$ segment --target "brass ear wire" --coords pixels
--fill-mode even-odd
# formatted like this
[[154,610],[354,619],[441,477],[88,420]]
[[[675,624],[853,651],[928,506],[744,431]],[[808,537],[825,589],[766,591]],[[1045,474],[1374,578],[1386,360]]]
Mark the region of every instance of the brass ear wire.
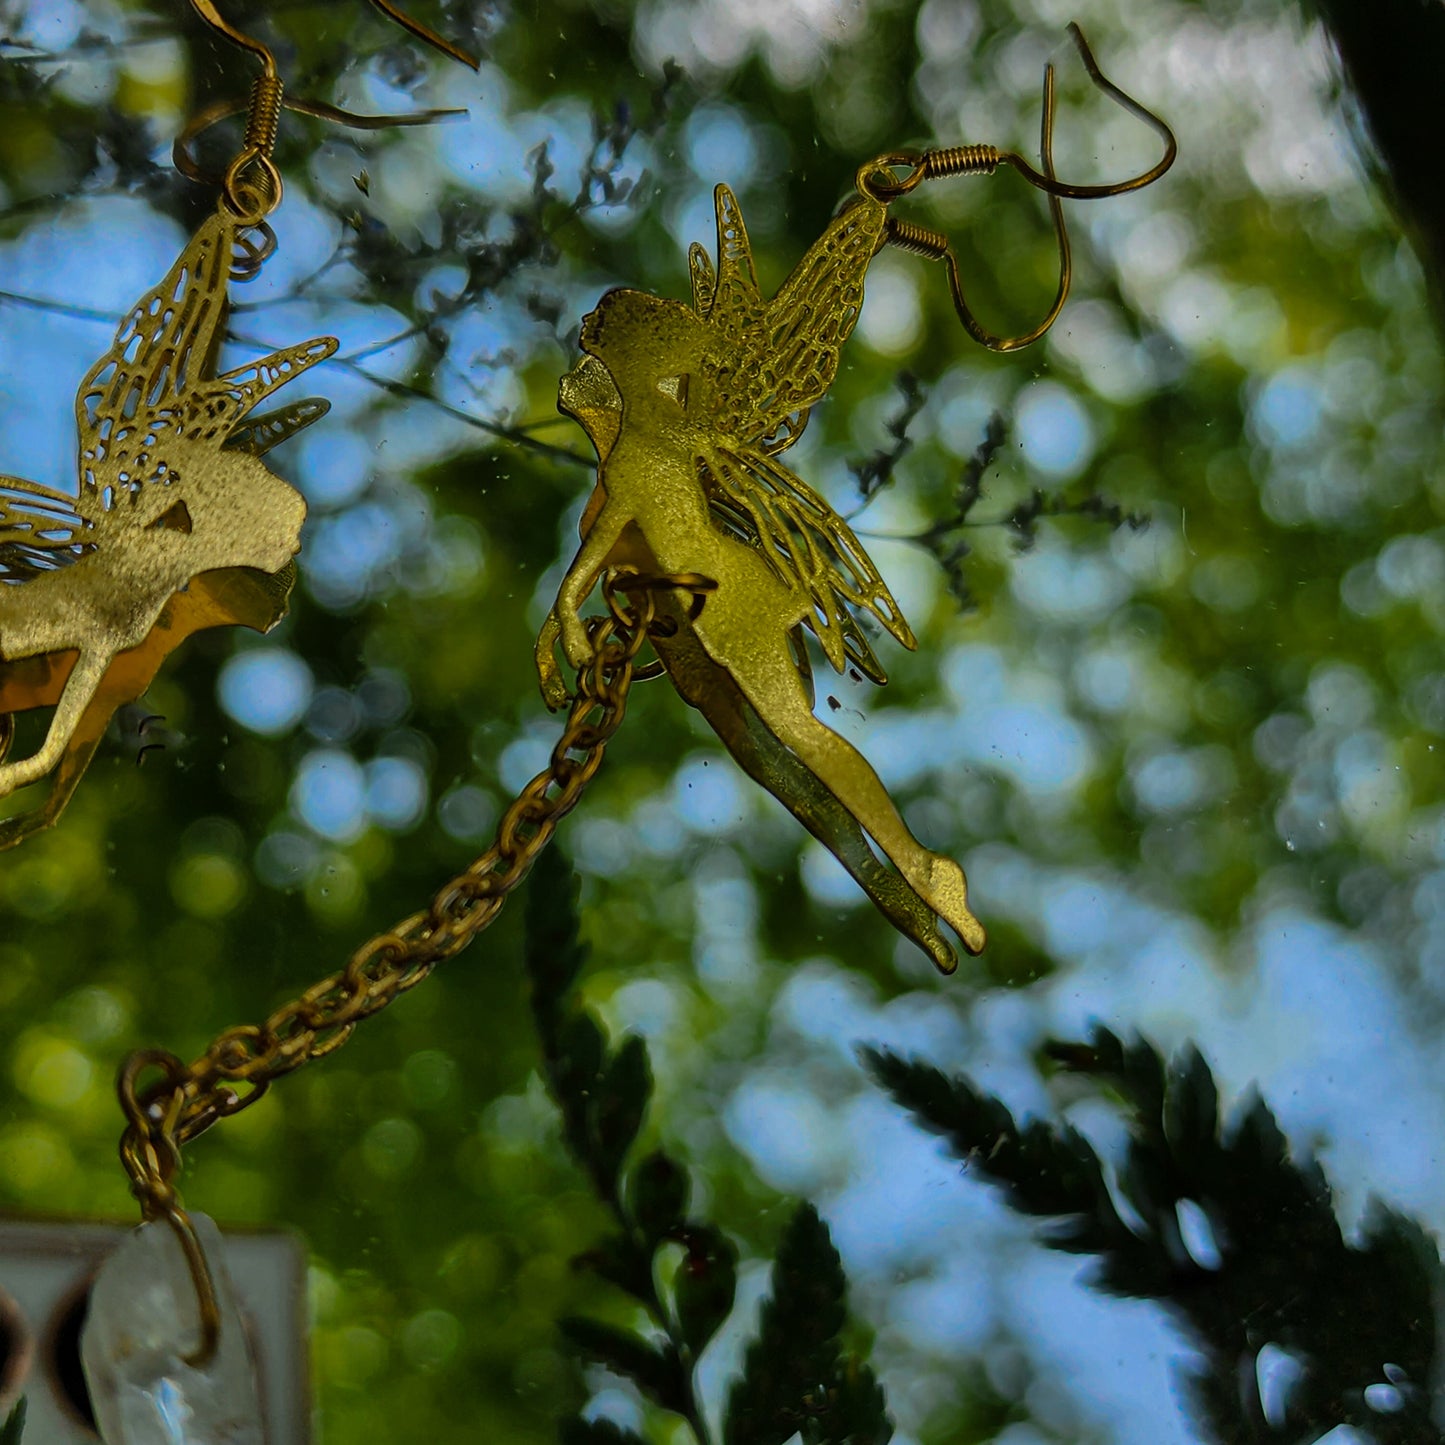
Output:
[[[1060,276],[1056,298],[1042,323],[1023,337],[1000,338],[981,327],[964,298],[957,259],[948,238],[939,231],[890,216],[885,223],[885,241],[929,259],[942,260],[947,267],[954,308],[967,333],[981,345],[998,352],[1014,351],[1034,342],[1050,329],[1067,299],[1072,277],[1071,249],[1060,202],[1064,199],[1099,199],[1141,189],[1159,178],[1171,167],[1177,155],[1177,140],[1168,124],[1104,76],[1077,22],[1067,27],[1091,80],[1105,95],[1154,129],[1165,141],[1165,154],[1152,168],[1122,182],[1086,185],[1062,182],[1057,178],[1052,157],[1053,128],[1056,108],[1054,65],[1045,66],[1040,149],[1042,172],[1017,153],[982,144],[918,151],[900,150],[886,153],[860,167],[856,181],[858,192],[887,207],[926,181],[966,175],[991,174],[1001,165],[1011,166],[1029,183],[1047,194],[1058,243]],[[903,176],[895,174],[903,166],[908,168]]]
[[[258,57],[262,68],[247,102],[219,102],[191,118],[175,141],[172,153],[178,170],[189,179],[206,182],[218,179],[225,204],[239,220],[264,229],[265,218],[279,206],[283,189],[282,178],[272,158],[283,108],[361,129],[427,124],[466,113],[456,108],[424,111],[395,116],[359,115],[324,102],[287,99],[270,49],[262,42],[236,28],[223,17],[212,0],[188,0],[192,8],[203,21],[230,42]],[[194,158],[191,148],[199,135],[216,123],[245,109],[248,115],[242,146],[220,179],[209,176]],[[478,60],[385,0],[370,0],[377,9],[415,37],[477,71]],[[275,244],[269,234],[263,246],[243,262],[243,275],[253,275]]]
[[467,52],[448,41],[434,30],[403,12],[387,0],[371,0],[371,4],[380,12],[417,39],[476,71],[480,69],[479,61]]
[[[1053,325],[1068,298],[1072,277],[1071,247],[1059,194],[1050,191],[1048,200],[1057,240],[1059,259],[1059,282],[1054,302],[1042,322],[1026,335],[1002,338],[984,329],[965,300],[957,258],[947,237],[943,233],[890,215],[885,222],[885,241],[915,254],[945,262],[955,311],[969,336],[988,349],[1001,353],[1022,349],[1042,337]],[[1052,150],[1053,128],[1055,113],[1055,68],[1050,64],[1044,73],[1040,152],[1046,179],[1055,180]],[[961,162],[967,153],[985,151],[985,147],[968,147],[930,154],[953,156]],[[978,166],[943,173],[977,173]]]

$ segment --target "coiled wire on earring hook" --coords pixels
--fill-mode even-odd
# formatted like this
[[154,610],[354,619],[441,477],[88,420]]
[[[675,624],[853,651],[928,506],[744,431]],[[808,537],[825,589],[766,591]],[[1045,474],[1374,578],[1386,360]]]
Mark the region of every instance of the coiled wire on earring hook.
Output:
[[992,174],[1003,161],[1004,157],[997,147],[985,144],[976,144],[929,150],[922,155],[920,162],[923,180],[932,180],[955,176]]
[[948,255],[951,243],[943,233],[909,220],[889,216],[885,223],[885,241],[902,250],[929,260],[942,260]]
[[283,84],[277,75],[263,73],[256,78],[252,88],[243,145],[244,149],[260,156],[271,156],[277,141],[284,96]]
[[[192,180],[220,184],[223,204],[249,233],[240,240],[241,252],[232,262],[231,278],[242,282],[253,278],[276,246],[276,239],[265,219],[280,205],[284,183],[273,158],[283,107],[367,130],[393,125],[424,124],[466,113],[458,110],[431,110],[403,116],[358,116],[326,103],[288,100],[271,51],[264,43],[227,23],[213,0],[189,0],[196,14],[213,30],[257,58],[261,66],[247,102],[221,101],[194,116],[176,139],[173,156],[178,170]],[[242,145],[220,177],[208,176],[191,153],[194,142],[206,129],[243,109],[247,113]],[[479,62],[385,0],[371,0],[378,10],[421,40],[475,70]]]

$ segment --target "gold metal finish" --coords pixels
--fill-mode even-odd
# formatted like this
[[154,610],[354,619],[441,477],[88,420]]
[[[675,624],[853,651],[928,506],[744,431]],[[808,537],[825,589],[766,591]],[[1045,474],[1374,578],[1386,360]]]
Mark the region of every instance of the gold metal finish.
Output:
[[[597,492],[583,517],[583,543],[564,580],[535,654],[546,701],[555,708],[566,699],[554,652],[558,639],[571,666],[586,669],[594,646],[580,610],[598,580],[621,569],[690,579],[658,593],[653,645],[683,697],[702,711],[745,770],[774,792],[841,861],[884,912],[947,973],[957,957],[937,927],[941,917],[974,953],[984,945],[983,929],[967,906],[964,874],[957,864],[918,843],[863,755],[815,716],[801,629],[812,631],[832,667],[887,680],[852,607],[866,614],[905,647],[917,644],[886,585],[853,532],[822,497],[776,459],[802,431],[802,417],[833,382],[842,347],[859,314],[865,272],[884,235],[886,207],[866,195],[837,217],[772,299],[761,297],[740,207],[731,190],[717,188],[717,268],[700,246],[692,249],[693,307],[626,290],[610,292],[582,325],[583,362],[560,384],[559,406],[581,422],[600,454]],[[870,838],[899,871],[892,873],[872,853]]]
[[[139,302],[82,385],[76,408],[81,444],[78,496],[0,475],[0,799],[55,772],[51,793],[38,809],[0,821],[0,850],[13,847],[60,817],[117,706],[142,694],[167,654],[194,630],[238,622],[266,631],[283,615],[306,506],[298,493],[262,466],[259,456],[326,413],[327,402],[307,399],[249,421],[249,414],[271,393],[337,349],[335,338],[317,338],[218,377],[215,372],[230,281],[253,278],[276,245],[266,218],[280,202],[284,184],[272,157],[285,99],[274,59],[266,45],[229,24],[212,0],[189,0],[198,16],[229,41],[257,57],[261,68],[245,107],[225,102],[195,117],[175,143],[181,172],[200,180],[190,143],[207,125],[245,108],[245,139],[220,179],[220,212],[199,229],[161,284]],[[16,713],[45,706],[55,709],[44,744],[30,759],[12,760]],[[430,122],[458,112],[433,110],[404,118],[357,116],[327,105],[293,102],[291,108],[366,128]],[[476,69],[476,61],[383,0],[376,7],[421,39]],[[279,590],[254,574],[282,574],[288,579]]]
[[[172,1183],[181,1163],[174,1132],[179,1095],[176,1090],[178,1061],[161,1050],[140,1050],[128,1056],[117,1075],[117,1094],[129,1125],[121,1143],[121,1159],[146,1221],[164,1220],[178,1237],[196,1293],[201,1327],[197,1348],[184,1361],[196,1369],[204,1368],[215,1355],[220,1339],[221,1317],[214,1281],[197,1233]],[[171,1089],[151,1104],[142,1103],[136,1086],[144,1070],[161,1068]]]
[[[335,338],[315,338],[219,376],[215,369],[239,224],[224,208],[202,225],[161,284],[138,302],[81,386],[75,406],[80,440],[78,496],[0,476],[0,714],[54,704],[47,739],[32,757],[0,761],[0,799],[62,767],[50,802],[35,816],[0,825],[0,847],[12,846],[59,815],[115,706],[142,691],[166,654],[188,634],[203,627],[243,622],[264,630],[280,616],[274,593],[234,579],[235,569],[281,574],[296,553],[306,508],[302,496],[263,465],[262,454],[325,414],[328,403],[308,398],[255,418],[251,412],[281,387],[336,351]],[[196,578],[223,570],[234,576],[185,595]]]
[[[760,293],[740,206],[726,185],[716,189],[717,260],[696,244],[690,250],[692,307],[626,289],[609,292],[581,325],[582,362],[560,383],[559,408],[581,422],[599,454],[598,483],[581,522],[582,540],[537,643],[535,658],[544,698],[555,709],[568,698],[556,657],[557,644],[573,668],[587,667],[592,644],[581,610],[599,579],[615,578],[619,570],[708,580],[660,591],[651,641],[684,700],[700,709],[741,766],[779,798],[838,859],[892,922],[948,973],[958,960],[938,925],[948,923],[972,954],[984,947],[984,930],[968,906],[964,873],[957,863],[924,847],[911,833],[876,773],[856,749],[817,717],[804,631],[811,632],[832,667],[887,681],[863,626],[870,620],[907,648],[917,642],[858,538],[823,498],[776,459],[801,436],[811,407],[827,392],[862,304],[864,279],[873,255],[887,242],[946,263],[956,312],[971,336],[992,350],[1009,351],[1039,338],[1054,322],[1070,289],[1071,255],[1059,198],[1109,196],[1147,184],[1167,169],[1177,149],[1168,127],[1104,78],[1076,26],[1070,31],[1097,86],[1166,136],[1167,154],[1150,172],[1115,185],[1077,186],[1058,181],[1052,156],[1055,97],[1053,66],[1045,70],[1040,173],[1016,155],[986,145],[885,153],[859,168],[856,199],[836,217],[771,300]],[[1045,320],[1025,337],[999,338],[980,326],[965,299],[952,246],[941,233],[888,215],[889,207],[928,179],[989,172],[1008,163],[1048,193],[1061,257],[1059,290]]]
[[[0,820],[0,851],[14,848],[58,821],[92,759],[117,708],[140,698],[148,689],[166,658],[193,633],[215,627],[241,625],[266,634],[285,616],[296,573],[293,563],[274,575],[240,567],[204,573],[167,600],[147,639],[138,647],[117,654],[78,721],[51,776],[51,786],[42,804],[30,811]],[[13,714],[57,704],[79,654],[73,651],[0,663],[0,764],[5,760],[7,735],[14,734]]]

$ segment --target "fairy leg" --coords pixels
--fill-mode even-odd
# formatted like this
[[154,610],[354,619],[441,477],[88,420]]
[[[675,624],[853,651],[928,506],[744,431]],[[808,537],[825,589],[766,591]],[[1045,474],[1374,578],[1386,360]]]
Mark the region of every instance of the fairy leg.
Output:
[[813,715],[803,684],[784,642],[781,647],[741,655],[731,668],[738,684],[768,730],[791,749],[873,839],[924,900],[958,933],[969,953],[978,953],[985,944],[984,929],[967,905],[964,871],[954,860],[926,849],[914,838],[878,776],[857,749]]
[[683,627],[673,639],[654,638],[654,644],[681,696],[704,715],[742,769],[775,796],[834,855],[884,915],[927,954],[942,973],[955,971],[958,957],[939,931],[934,908],[917,894],[904,877],[878,859],[857,821],[795,753],[780,743],[729,677],[700,647],[690,629]]
[[42,748],[28,759],[0,766],[0,798],[47,775],[59,761],[101,682],[112,659],[110,654],[83,652],[77,658],[55,710]]

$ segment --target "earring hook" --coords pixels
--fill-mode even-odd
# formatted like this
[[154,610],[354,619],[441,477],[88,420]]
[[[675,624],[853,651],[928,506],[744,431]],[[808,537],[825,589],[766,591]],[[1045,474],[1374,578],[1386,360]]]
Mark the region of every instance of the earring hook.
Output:
[[[1165,140],[1165,154],[1152,168],[1122,182],[1080,186],[1058,180],[1053,161],[1052,146],[1056,109],[1054,65],[1045,66],[1040,141],[1041,172],[1017,153],[984,144],[923,151],[893,151],[877,157],[860,168],[855,182],[860,193],[887,207],[925,181],[972,174],[991,174],[1001,165],[1011,165],[1025,180],[1047,194],[1057,239],[1060,271],[1056,298],[1042,323],[1023,337],[1001,338],[981,327],[964,297],[957,259],[949,239],[940,232],[890,215],[885,224],[884,240],[913,253],[946,263],[954,308],[967,333],[980,344],[999,353],[1020,349],[1043,336],[1057,319],[1070,291],[1072,275],[1071,249],[1061,203],[1062,199],[1099,199],[1143,188],[1164,175],[1177,157],[1177,140],[1168,124],[1109,80],[1102,72],[1077,22],[1067,27],[1092,81],[1106,96],[1155,129]],[[895,173],[901,166],[909,168],[901,177]]]
[[[1062,182],[1055,175],[1038,171],[1020,154],[985,144],[919,151],[903,150],[886,153],[860,167],[856,184],[861,192],[887,205],[910,192],[925,181],[972,174],[990,174],[1002,164],[1014,168],[1027,182],[1050,195],[1066,199],[1101,199],[1143,188],[1161,177],[1173,164],[1178,152],[1177,138],[1166,122],[1108,79],[1101,70],[1077,22],[1069,22],[1068,31],[1095,86],[1110,99],[1156,131],[1165,140],[1165,151],[1160,161],[1147,170],[1125,181],[1085,185]],[[900,177],[894,174],[896,168],[908,166],[908,172]]]
[[[432,29],[399,9],[389,0],[370,0],[371,4],[386,17],[424,43],[475,70],[480,68],[479,61],[468,52],[456,46]],[[276,75],[275,61],[268,46],[232,26],[220,13],[213,0],[188,0],[193,9],[206,23],[232,43],[254,54],[262,61],[264,73],[272,78]]]
[[[466,112],[456,109],[422,111],[406,116],[360,116],[322,102],[287,101],[271,50],[264,43],[228,23],[212,0],[188,0],[192,8],[205,23],[229,41],[259,58],[262,68],[247,103],[220,102],[192,118],[173,145],[173,157],[178,170],[192,180],[209,180],[191,154],[191,145],[202,132],[220,120],[246,109],[247,121],[242,148],[232,160],[220,182],[225,203],[237,218],[249,225],[260,226],[281,201],[283,186],[281,175],[272,158],[283,107],[360,128],[375,129],[391,125],[424,124]],[[386,0],[370,0],[374,7],[413,36],[475,70],[480,68],[478,60]]]
[[480,62],[468,52],[454,45],[429,27],[400,10],[388,0],[370,0],[373,6],[400,27],[422,42],[476,71],[480,69]]

